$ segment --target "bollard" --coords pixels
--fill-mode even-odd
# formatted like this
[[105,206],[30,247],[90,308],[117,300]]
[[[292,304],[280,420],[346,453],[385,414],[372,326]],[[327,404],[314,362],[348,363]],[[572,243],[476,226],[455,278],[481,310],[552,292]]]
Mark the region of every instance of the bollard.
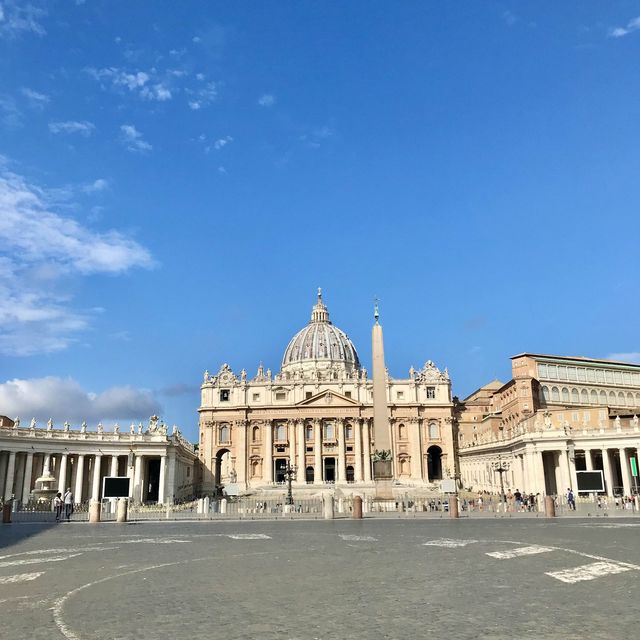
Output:
[[89,523],[99,523],[101,519],[101,502],[99,501],[91,500],[89,506]]
[[220,513],[222,514],[226,514],[227,508],[227,500],[226,498],[222,498],[220,501]]
[[8,501],[3,505],[2,516],[2,520],[3,524],[8,524],[12,522],[12,516],[11,518],[12,508],[12,501]]
[[117,502],[117,512],[116,521],[119,523],[123,523],[127,522],[128,516],[128,499],[124,498],[120,498]]
[[334,519],[334,498],[331,494],[323,498],[324,519]]
[[363,519],[363,502],[362,497],[356,495],[353,499],[353,519]]
[[545,496],[545,517],[555,517],[556,515],[555,506],[555,502],[552,496]]
[[459,518],[459,511],[458,500],[457,496],[453,495],[448,497],[449,513],[450,518]]

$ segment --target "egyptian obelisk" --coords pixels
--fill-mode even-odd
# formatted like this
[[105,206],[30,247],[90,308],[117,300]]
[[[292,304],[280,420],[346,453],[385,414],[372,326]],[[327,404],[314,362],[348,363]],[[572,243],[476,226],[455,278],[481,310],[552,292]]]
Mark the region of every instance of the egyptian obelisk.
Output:
[[[374,323],[372,331],[372,357],[373,379],[373,437],[375,444],[375,451],[379,454],[383,452],[391,452],[391,445],[387,398],[387,386],[382,327],[379,322],[379,309],[376,301],[374,312]],[[392,476],[392,463],[390,459],[387,464],[374,464],[374,480],[389,480]]]

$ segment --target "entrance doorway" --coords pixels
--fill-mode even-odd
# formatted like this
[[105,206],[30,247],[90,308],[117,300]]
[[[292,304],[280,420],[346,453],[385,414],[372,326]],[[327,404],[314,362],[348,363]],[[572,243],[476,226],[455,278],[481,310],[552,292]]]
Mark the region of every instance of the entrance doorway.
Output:
[[355,474],[354,467],[350,465],[349,464],[346,468],[346,479],[348,483],[351,483],[355,481]]
[[336,463],[335,458],[329,457],[324,459],[324,478],[325,482],[335,483],[336,475]]
[[159,495],[160,462],[160,459],[152,458],[147,461],[147,492],[145,500],[149,502],[157,502]]
[[314,468],[311,466],[307,466],[305,472],[305,480],[307,484],[312,484],[314,481]]
[[228,463],[230,456],[230,451],[227,449],[221,449],[216,453],[214,476],[214,491],[216,496],[222,496],[223,478],[223,465],[225,468],[225,472],[227,472]]
[[274,460],[275,466],[275,470],[274,477],[277,484],[286,482],[286,477],[285,473],[287,465],[287,460],[278,458]]
[[440,447],[433,445],[427,451],[427,469],[429,481],[440,480],[442,479],[442,451]]

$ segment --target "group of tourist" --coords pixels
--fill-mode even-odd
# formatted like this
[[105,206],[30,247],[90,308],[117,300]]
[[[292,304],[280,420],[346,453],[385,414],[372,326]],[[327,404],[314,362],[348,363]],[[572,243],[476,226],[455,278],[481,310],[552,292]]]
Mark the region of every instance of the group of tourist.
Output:
[[67,522],[69,522],[74,509],[74,504],[73,495],[70,488],[67,488],[63,496],[59,491],[53,499],[53,504],[56,522],[66,519]]

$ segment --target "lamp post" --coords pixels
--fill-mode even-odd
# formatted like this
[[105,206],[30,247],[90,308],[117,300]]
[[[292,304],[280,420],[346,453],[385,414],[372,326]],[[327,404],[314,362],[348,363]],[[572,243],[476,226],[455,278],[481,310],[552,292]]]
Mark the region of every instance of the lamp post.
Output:
[[297,469],[295,466],[291,466],[288,460],[286,466],[284,469],[283,474],[287,483],[287,492],[286,505],[292,505],[294,504],[292,492],[292,480],[296,477]]
[[495,472],[499,473],[500,481],[500,501],[503,505],[503,512],[506,512],[505,505],[505,496],[504,489],[503,474],[508,471],[510,466],[508,462],[502,460],[500,453],[498,456],[498,460],[492,465]]

